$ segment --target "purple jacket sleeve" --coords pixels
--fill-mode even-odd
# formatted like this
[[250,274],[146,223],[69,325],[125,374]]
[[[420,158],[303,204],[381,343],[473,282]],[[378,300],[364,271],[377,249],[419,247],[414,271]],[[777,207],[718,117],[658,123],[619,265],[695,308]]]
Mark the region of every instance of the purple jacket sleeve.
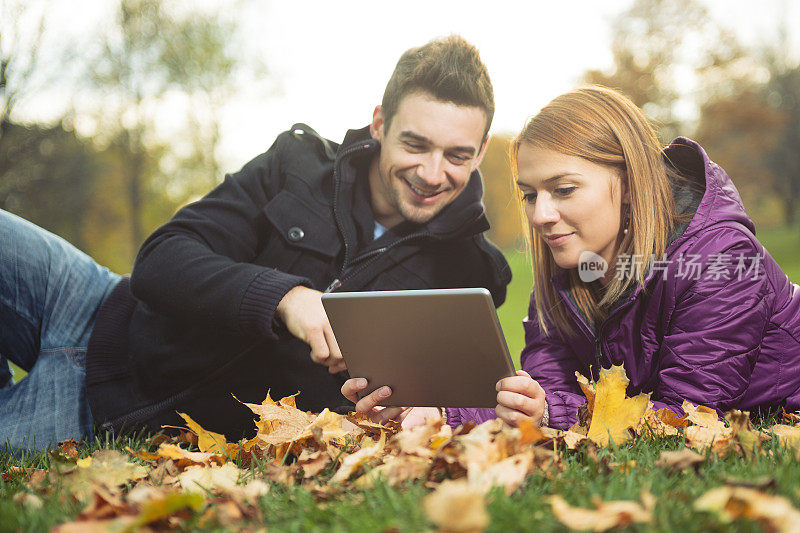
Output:
[[527,372],[545,389],[549,412],[549,426],[558,429],[567,429],[577,421],[577,410],[586,400],[577,383],[575,372],[579,370],[579,363],[577,357],[572,350],[561,338],[553,327],[548,327],[550,335],[544,336],[537,321],[535,304],[532,296],[528,316],[524,321],[526,345],[521,355],[521,367]]
[[722,228],[721,231],[708,232],[700,236],[692,248],[693,253],[701,256],[702,271],[696,280],[676,279],[676,302],[671,316],[667,317],[668,329],[659,348],[659,382],[651,396],[656,408],[668,407],[681,415],[683,399],[713,408],[722,413],[736,407],[749,385],[751,376],[770,315],[774,292],[765,273],[763,261],[758,271],[744,271],[739,264],[739,257],[743,257],[745,267],[752,267],[755,256],[766,253],[753,237],[735,229]]

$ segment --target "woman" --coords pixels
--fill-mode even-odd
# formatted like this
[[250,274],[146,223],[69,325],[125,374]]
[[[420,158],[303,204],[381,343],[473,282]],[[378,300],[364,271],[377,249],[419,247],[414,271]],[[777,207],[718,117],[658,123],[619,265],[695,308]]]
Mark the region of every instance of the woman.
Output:
[[481,422],[497,415],[514,426],[526,418],[558,428],[567,428],[577,420],[577,408],[584,402],[574,372],[597,377],[597,368],[623,365],[630,380],[628,395],[649,392],[656,409],[668,407],[680,415],[683,400],[712,407],[721,413],[734,408],[746,410],[800,410],[800,289],[791,282],[754,236],[754,227],[729,176],[693,141],[679,137],[661,151],[654,131],[640,110],[627,97],[605,87],[586,87],[559,96],[531,119],[512,145],[512,162],[529,226],[534,269],[534,284],[528,317],[524,322],[527,343],[521,357],[522,371],[499,382],[497,409],[447,409],[448,423],[454,426],[469,420]]

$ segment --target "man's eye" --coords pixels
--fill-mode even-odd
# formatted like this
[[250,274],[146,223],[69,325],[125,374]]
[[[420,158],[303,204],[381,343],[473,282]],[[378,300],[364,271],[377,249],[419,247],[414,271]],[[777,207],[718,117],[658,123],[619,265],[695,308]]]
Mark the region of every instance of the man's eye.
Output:
[[451,154],[449,157],[453,163],[457,164],[464,163],[472,159],[468,156],[460,154]]
[[406,142],[405,145],[408,148],[415,151],[420,151],[424,149],[424,147],[422,144]]

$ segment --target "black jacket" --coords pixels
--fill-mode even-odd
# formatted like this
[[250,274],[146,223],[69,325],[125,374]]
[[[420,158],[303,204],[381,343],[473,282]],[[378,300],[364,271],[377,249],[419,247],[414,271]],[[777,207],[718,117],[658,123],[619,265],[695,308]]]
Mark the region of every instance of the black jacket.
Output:
[[489,288],[498,307],[503,302],[511,271],[503,256],[482,234],[489,226],[483,211],[481,175],[474,171],[463,193],[424,226],[404,222],[372,241],[373,218],[365,169],[380,148],[365,129],[349,131],[341,147],[322,138],[305,125],[298,125],[281,135],[267,152],[257,157],[199,201],[185,207],[147,239],[138,254],[130,281],[124,279],[101,307],[89,346],[87,361],[87,392],[96,424],[103,429],[139,428],[159,429],[162,424],[179,424],[175,411],[187,412],[206,428],[237,438],[252,428],[252,413],[232,399],[260,403],[270,389],[273,399],[300,392],[296,402],[300,409],[315,411],[351,407],[339,392],[346,375],[333,375],[311,361],[307,345],[287,333],[272,319],[277,305],[289,289],[302,284],[322,291],[332,285],[339,291],[474,287]]

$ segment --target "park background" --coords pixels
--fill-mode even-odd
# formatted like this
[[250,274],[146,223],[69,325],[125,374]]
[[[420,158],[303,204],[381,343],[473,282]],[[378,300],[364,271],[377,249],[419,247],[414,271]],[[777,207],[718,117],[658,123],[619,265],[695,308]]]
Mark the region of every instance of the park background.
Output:
[[325,2],[98,0],[0,0],[0,206],[60,235],[114,271],[128,273],[141,242],[181,206],[197,198],[270,145],[278,133],[301,121],[339,142],[347,129],[366,125],[399,56],[406,49],[450,33],[459,33],[479,47],[494,84],[497,109],[488,151],[482,166],[491,239],[505,251],[515,273],[507,302],[498,310],[513,355],[517,358],[523,344],[521,321],[526,314],[532,279],[522,240],[522,223],[507,157],[508,143],[527,118],[560,93],[590,81],[619,89],[645,110],[665,144],[679,134],[696,139],[732,177],[757,228],[757,235],[795,283],[800,281],[800,65],[800,3],[780,0],[755,3],[736,0],[643,0],[540,2]]

